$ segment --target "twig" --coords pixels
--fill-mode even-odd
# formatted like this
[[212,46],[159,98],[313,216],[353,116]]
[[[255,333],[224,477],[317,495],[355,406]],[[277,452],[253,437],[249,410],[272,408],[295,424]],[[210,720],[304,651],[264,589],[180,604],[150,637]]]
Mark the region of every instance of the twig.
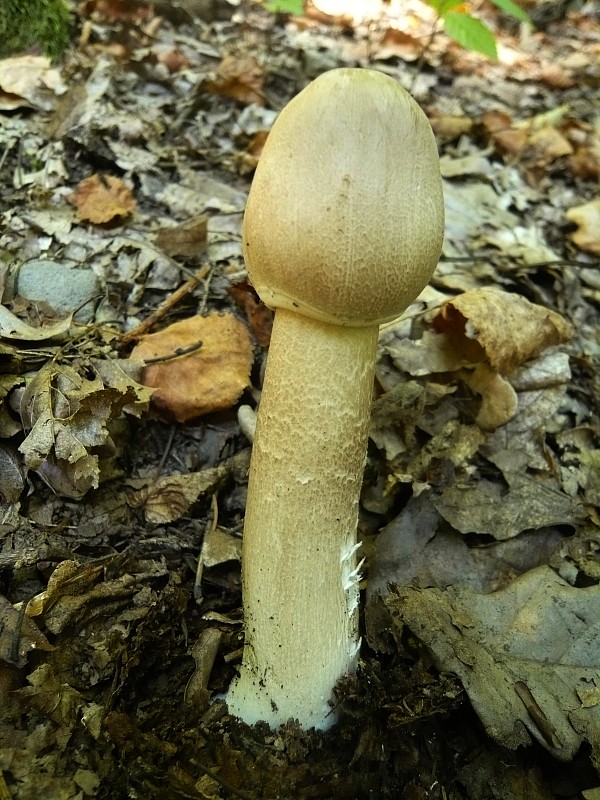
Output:
[[198,270],[197,274],[190,278],[178,289],[174,292],[153,312],[141,323],[134,328],[125,333],[121,338],[122,343],[125,344],[146,334],[153,325],[162,318],[184,297],[197,286],[200,282],[206,278],[209,273],[211,268],[209,264],[205,264]]

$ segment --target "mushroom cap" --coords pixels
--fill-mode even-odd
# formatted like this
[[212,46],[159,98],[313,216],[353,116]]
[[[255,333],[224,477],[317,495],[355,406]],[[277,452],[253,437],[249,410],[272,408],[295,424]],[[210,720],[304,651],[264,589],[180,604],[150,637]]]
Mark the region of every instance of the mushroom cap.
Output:
[[393,79],[370,69],[343,68],[324,73],[291,100],[278,117],[268,137],[253,180],[244,217],[243,250],[250,278],[262,300],[271,308],[286,308],[326,322],[355,326],[372,325],[395,318],[416,298],[431,278],[441,253],[444,224],[443,196],[436,143],[428,119],[412,97]]

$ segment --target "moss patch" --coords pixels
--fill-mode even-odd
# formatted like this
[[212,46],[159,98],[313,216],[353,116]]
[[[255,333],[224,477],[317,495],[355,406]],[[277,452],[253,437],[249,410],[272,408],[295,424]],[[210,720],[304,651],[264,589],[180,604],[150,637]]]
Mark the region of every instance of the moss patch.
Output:
[[43,53],[53,59],[59,57],[68,45],[70,25],[69,12],[63,0],[1,0],[0,5],[0,57],[6,57],[29,49],[37,45],[42,49]]

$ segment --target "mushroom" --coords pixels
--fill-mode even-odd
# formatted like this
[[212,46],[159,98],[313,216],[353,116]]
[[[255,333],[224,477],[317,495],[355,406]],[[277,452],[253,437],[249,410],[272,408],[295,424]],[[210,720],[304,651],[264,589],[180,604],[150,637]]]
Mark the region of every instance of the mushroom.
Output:
[[303,728],[327,728],[336,720],[331,704],[335,682],[356,668],[360,643],[358,630],[359,574],[356,540],[359,496],[365,461],[379,323],[399,316],[427,284],[438,262],[443,237],[444,217],[439,161],[433,133],[421,108],[396,81],[374,70],[347,68],[325,72],[297,95],[282,111],[271,130],[252,183],[243,224],[244,255],[251,281],[264,302],[276,311],[250,467],[242,556],[242,583],[245,632],[243,663],[226,696],[230,712],[251,724],[263,719],[273,728],[295,718]]

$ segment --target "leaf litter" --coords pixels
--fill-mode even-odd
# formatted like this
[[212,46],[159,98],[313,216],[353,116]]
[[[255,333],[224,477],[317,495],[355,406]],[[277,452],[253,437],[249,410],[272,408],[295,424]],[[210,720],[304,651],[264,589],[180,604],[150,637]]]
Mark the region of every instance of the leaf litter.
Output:
[[[350,17],[317,5],[300,18],[278,18],[253,5],[185,0],[170,4],[83,2],[75,11],[77,38],[62,65],[22,53],[0,62],[3,209],[0,213],[0,439],[3,587],[0,690],[6,712],[0,727],[0,794],[15,798],[223,797],[540,798],[590,796],[597,790],[599,757],[598,504],[600,492],[597,235],[598,126],[592,99],[598,85],[598,19],[589,3],[551,21],[544,2],[527,3],[540,28],[511,30],[497,8],[485,12],[502,45],[500,62],[491,63],[437,36],[430,40],[432,16],[417,0]],[[242,644],[238,564],[251,422],[237,423],[236,408],[257,405],[271,317],[248,287],[241,257],[241,217],[251,176],[276,113],[291,95],[326,68],[373,65],[411,87],[432,121],[440,146],[447,216],[445,252],[431,285],[400,320],[382,330],[360,531],[368,560],[365,646],[359,674],[338,689],[343,721],[334,736],[249,730],[231,720],[220,702],[206,703],[227,688]],[[93,272],[85,317],[79,316],[79,301],[19,293],[18,268],[37,261]],[[167,336],[157,362],[181,397],[162,403],[133,346]],[[208,326],[229,318],[241,339],[214,331],[214,375],[231,378],[235,388],[224,393],[207,367],[209,330],[182,335],[176,327],[195,319]],[[483,740],[472,707],[489,735]]]

